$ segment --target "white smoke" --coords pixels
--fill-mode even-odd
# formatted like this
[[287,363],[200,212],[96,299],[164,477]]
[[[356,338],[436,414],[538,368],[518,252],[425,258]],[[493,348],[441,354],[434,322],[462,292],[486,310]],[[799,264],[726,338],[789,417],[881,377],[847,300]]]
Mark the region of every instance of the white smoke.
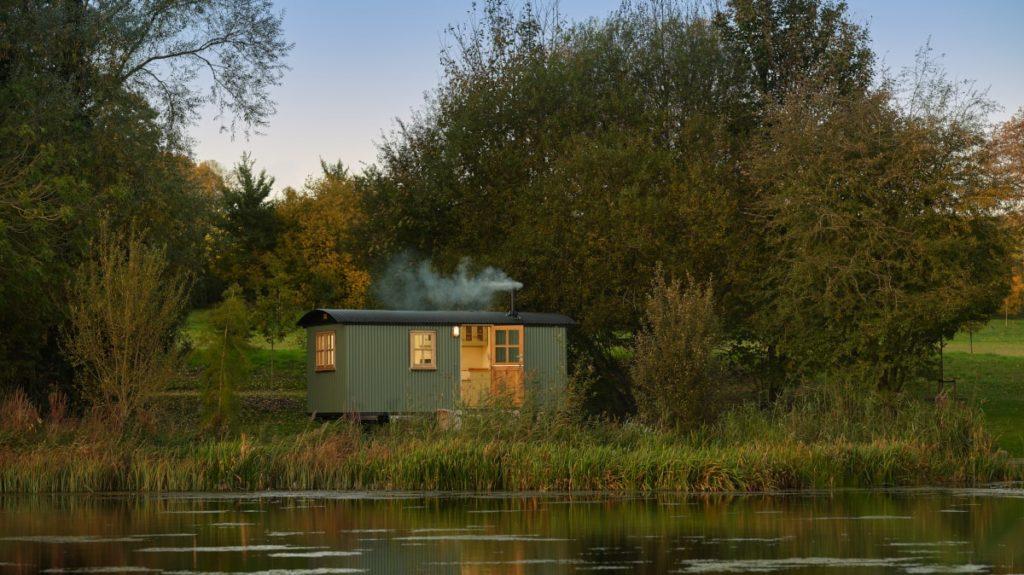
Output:
[[460,262],[453,274],[445,276],[437,273],[429,261],[418,262],[408,255],[403,255],[392,260],[385,272],[375,283],[374,290],[377,297],[385,307],[392,309],[421,310],[449,309],[454,310],[484,310],[490,307],[496,294],[522,288],[522,283],[514,280],[499,268],[487,267],[476,273],[471,273],[471,261],[466,257]]

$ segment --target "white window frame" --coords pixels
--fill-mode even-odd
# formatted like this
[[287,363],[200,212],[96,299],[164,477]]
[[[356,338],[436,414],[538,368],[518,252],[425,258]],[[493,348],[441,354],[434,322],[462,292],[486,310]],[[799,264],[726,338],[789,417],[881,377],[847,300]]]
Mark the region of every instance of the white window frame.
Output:
[[[437,343],[438,339],[436,330],[409,330],[409,361],[410,369],[416,371],[430,371],[437,370]],[[430,363],[416,362],[416,351],[425,352],[429,351]],[[417,336],[425,336],[430,335],[429,345],[417,344]]]

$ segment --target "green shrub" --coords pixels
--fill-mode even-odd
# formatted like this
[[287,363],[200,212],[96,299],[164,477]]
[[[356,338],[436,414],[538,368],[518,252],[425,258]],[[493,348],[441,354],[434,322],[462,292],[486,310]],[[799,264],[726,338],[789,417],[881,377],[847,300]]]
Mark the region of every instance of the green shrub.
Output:
[[714,352],[721,339],[720,323],[714,309],[714,294],[711,284],[697,284],[689,277],[685,287],[679,279],[665,280],[658,270],[646,303],[644,327],[636,336],[635,351],[630,370],[633,392],[640,418],[648,423],[679,428],[692,428],[706,421],[721,408],[716,403],[716,380],[720,373]]
[[251,327],[248,306],[236,285],[225,293],[225,299],[211,311],[209,318],[212,331],[208,334],[209,340],[203,353],[206,367],[203,374],[203,408],[205,424],[211,430],[222,432],[231,425],[238,412],[238,402],[235,391],[249,379],[250,371],[248,356]]
[[174,375],[178,357],[174,343],[188,291],[188,281],[171,271],[164,250],[148,246],[134,229],[126,233],[113,231],[104,225],[97,240],[90,247],[90,256],[77,270],[69,287],[69,307],[70,328],[64,335],[64,350],[75,367],[84,396],[91,402],[92,408],[116,430],[148,414],[148,407],[156,394],[167,388]]

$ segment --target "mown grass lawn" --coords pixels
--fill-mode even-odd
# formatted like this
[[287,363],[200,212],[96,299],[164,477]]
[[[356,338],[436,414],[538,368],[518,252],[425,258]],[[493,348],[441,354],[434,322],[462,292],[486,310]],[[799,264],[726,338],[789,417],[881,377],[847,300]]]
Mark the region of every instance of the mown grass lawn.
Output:
[[948,342],[945,348],[945,352],[961,352],[979,354],[991,354],[1007,356],[1024,356],[1024,320],[1012,319],[1008,321],[998,319],[992,321],[974,333],[964,332],[959,333],[952,341]]
[[946,346],[944,358],[945,376],[958,379],[961,395],[980,404],[991,432],[996,436],[997,444],[1016,457],[1024,457],[1024,320],[999,320],[993,321],[973,334],[973,353],[970,333],[961,333]]

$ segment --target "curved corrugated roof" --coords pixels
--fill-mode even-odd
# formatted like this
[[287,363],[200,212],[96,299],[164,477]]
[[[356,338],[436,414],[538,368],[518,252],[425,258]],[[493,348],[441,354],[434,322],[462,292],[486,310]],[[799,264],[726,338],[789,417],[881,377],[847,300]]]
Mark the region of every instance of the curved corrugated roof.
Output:
[[576,324],[571,318],[560,314],[546,313],[520,312],[514,317],[504,312],[486,311],[431,311],[314,309],[303,315],[298,322],[298,326],[305,327],[314,325],[335,324],[406,325],[445,325],[468,324],[520,325],[555,326],[571,326]]

